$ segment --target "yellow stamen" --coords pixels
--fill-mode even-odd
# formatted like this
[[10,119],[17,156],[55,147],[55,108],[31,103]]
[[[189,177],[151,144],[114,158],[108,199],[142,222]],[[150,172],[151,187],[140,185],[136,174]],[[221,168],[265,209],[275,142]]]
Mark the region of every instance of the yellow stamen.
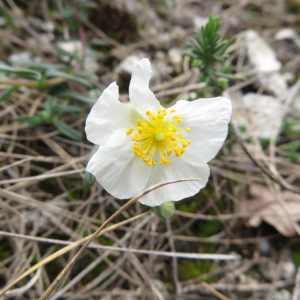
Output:
[[[157,163],[157,158],[161,157],[160,163],[161,165],[173,163],[170,157],[174,153],[174,157],[180,157],[185,152],[185,148],[192,142],[189,140],[185,140],[183,134],[178,133],[184,130],[176,126],[176,124],[182,122],[181,115],[169,116],[177,110],[171,109],[168,114],[166,107],[158,110],[156,115],[149,110],[145,112],[148,117],[148,120],[142,121],[138,118],[136,129],[130,127],[125,134],[129,135],[133,134],[132,139],[135,143],[132,147],[134,153],[137,157],[141,157],[148,166],[155,166]],[[185,131],[190,133],[190,128],[186,128]]]

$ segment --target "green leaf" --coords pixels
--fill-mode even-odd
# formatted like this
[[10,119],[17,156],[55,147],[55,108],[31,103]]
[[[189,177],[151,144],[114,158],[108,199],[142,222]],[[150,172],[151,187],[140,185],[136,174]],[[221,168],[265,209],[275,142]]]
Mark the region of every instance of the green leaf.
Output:
[[91,40],[91,44],[97,46],[108,47],[112,46],[111,43],[110,43],[107,41],[103,39],[96,38],[92,38]]
[[41,124],[43,123],[42,119],[38,116],[28,116],[25,115],[15,118],[16,121],[23,123],[28,123],[31,128]]
[[40,73],[36,71],[29,69],[14,68],[1,62],[0,63],[0,72],[3,72],[7,74],[15,74],[22,78],[30,80],[34,80],[39,81],[41,78],[42,77]]
[[70,6],[67,6],[59,13],[61,18],[63,19],[67,19],[73,17],[76,12],[75,8],[74,8]]
[[97,99],[78,92],[72,91],[71,92],[67,92],[59,94],[58,97],[66,98],[70,98],[78,100],[83,102],[92,104],[96,103]]
[[63,64],[51,64],[36,62],[31,61],[29,62],[18,61],[14,61],[14,63],[20,66],[25,67],[33,68],[48,69],[64,69],[65,67],[65,65]]
[[11,94],[19,89],[19,87],[18,86],[15,86],[11,87],[3,91],[0,95],[0,102],[6,100]]
[[83,1],[85,2],[81,1],[83,2],[79,2],[79,7],[82,8],[88,8],[99,9],[99,5],[91,1]]
[[45,105],[45,110],[49,112],[51,116],[55,111],[55,107],[58,103],[58,99],[55,97],[49,97],[51,98],[47,98],[44,105]]
[[71,81],[74,81],[81,84],[82,85],[91,88],[92,86],[92,84],[87,80],[81,77],[75,76],[77,75],[72,75],[59,70],[53,69],[48,69],[45,74],[46,77],[61,77],[67,79]]
[[15,21],[13,17],[4,9],[0,7],[0,12],[6,20],[8,24],[12,27],[16,27],[15,25]]
[[60,104],[59,104],[54,108],[59,111],[63,113],[80,113],[84,112],[84,110],[76,106],[72,105],[66,105],[68,106]]
[[52,114],[48,111],[44,110],[40,111],[38,111],[37,114],[41,119],[43,122],[44,123],[48,123],[48,124],[53,122],[53,118]]
[[71,127],[64,122],[60,120],[54,120],[54,124],[57,129],[63,134],[68,137],[74,140],[79,142],[82,141],[82,138],[80,133],[76,130]]

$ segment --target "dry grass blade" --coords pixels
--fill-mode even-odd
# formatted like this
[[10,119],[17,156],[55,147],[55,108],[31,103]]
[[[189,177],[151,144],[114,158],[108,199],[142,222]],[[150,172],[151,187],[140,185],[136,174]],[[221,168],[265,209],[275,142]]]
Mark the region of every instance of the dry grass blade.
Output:
[[63,270],[52,283],[39,300],[44,300],[48,298],[51,293],[60,282],[61,280],[65,275],[72,267],[85,250],[89,245],[107,225],[110,222],[116,217],[133,204],[135,203],[141,198],[145,195],[158,188],[166,185],[171,184],[188,181],[201,181],[201,179],[195,178],[187,178],[189,179],[184,179],[178,180],[162,183],[157,184],[147,189],[126,203],[121,207],[102,224],[98,229],[87,241],[84,245],[77,253],[67,265]]

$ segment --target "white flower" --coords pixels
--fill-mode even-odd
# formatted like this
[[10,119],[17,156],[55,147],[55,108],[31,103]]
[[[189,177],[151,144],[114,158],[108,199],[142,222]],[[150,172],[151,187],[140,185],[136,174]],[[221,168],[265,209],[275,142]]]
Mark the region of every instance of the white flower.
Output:
[[221,147],[227,135],[228,127],[232,109],[230,100],[222,97],[190,101],[180,100],[172,107],[167,109],[162,107],[149,88],[149,82],[151,75],[151,68],[149,60],[144,58],[138,62],[133,72],[129,89],[130,103],[121,103],[118,99],[118,87],[114,81],[104,91],[88,115],[85,128],[88,140],[95,144],[100,145],[99,149],[89,162],[87,166],[87,171],[93,174],[101,185],[116,198],[124,199],[131,198],[152,185],[163,182],[187,178],[201,178],[201,181],[185,182],[165,186],[155,190],[140,199],[141,203],[151,206],[159,205],[167,201],[177,201],[194,195],[206,185],[210,173],[207,162],[215,156]]

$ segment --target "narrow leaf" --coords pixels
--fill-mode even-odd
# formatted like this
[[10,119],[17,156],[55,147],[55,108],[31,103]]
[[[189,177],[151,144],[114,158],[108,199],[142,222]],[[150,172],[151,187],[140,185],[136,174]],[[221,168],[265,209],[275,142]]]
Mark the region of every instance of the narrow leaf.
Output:
[[60,120],[54,120],[54,124],[57,129],[63,134],[68,137],[74,140],[79,142],[82,141],[82,138],[80,133],[76,130],[71,127],[64,122]]
[[67,79],[71,81],[74,81],[83,85],[84,86],[91,88],[92,87],[91,83],[87,80],[81,77],[75,76],[77,75],[72,75],[59,70],[53,69],[48,69],[45,74],[45,76],[50,77],[61,77]]
[[3,91],[0,95],[0,102],[6,100],[13,92],[17,91],[19,87],[18,86],[15,86],[11,87]]

